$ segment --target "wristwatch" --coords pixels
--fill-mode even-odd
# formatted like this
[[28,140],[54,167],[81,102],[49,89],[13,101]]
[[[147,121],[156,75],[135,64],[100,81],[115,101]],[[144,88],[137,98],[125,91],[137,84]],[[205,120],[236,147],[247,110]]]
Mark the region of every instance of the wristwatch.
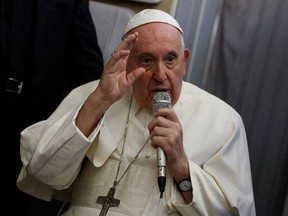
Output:
[[189,178],[182,180],[178,183],[176,183],[177,188],[179,191],[184,192],[188,191],[192,189],[192,186],[191,179]]

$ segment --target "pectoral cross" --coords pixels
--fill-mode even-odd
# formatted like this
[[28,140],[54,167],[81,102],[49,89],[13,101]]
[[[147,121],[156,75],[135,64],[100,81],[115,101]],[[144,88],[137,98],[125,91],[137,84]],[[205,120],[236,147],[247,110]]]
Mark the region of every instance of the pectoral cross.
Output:
[[108,192],[107,196],[99,196],[97,199],[97,203],[101,204],[102,206],[101,212],[100,212],[99,216],[106,216],[107,213],[110,207],[118,207],[120,203],[120,200],[114,198],[115,190],[116,190],[115,187],[111,187]]

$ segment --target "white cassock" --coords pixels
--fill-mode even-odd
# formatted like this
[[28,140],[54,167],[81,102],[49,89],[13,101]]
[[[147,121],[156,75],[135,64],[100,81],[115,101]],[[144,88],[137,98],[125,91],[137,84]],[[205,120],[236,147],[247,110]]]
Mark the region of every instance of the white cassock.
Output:
[[[56,110],[48,119],[30,126],[21,133],[21,145],[20,150],[23,166],[17,181],[19,189],[29,194],[45,200],[51,200],[52,198],[67,199],[72,203],[65,216],[98,216],[102,206],[96,202],[98,196],[105,196],[114,182],[123,145],[123,138],[126,121],[129,114],[129,121],[124,151],[118,178],[119,179],[138,151],[143,147],[140,153],[116,187],[115,198],[120,200],[120,207],[110,207],[107,216],[139,215],[152,216],[179,215],[194,216],[225,216],[229,215],[256,216],[255,210],[249,156],[244,125],[239,114],[223,101],[212,95],[187,82],[183,82],[181,95],[178,101],[173,107],[182,125],[184,148],[189,160],[190,175],[193,187],[193,203],[185,204],[168,171],[165,192],[161,200],[157,182],[157,175],[156,150],[150,146],[147,124],[152,120],[151,114],[139,107],[131,96],[131,91],[109,108],[92,134],[87,139],[75,125],[75,119],[83,103],[90,93],[96,88],[98,80],[86,84],[75,89],[67,96]],[[129,112],[130,100],[132,104]]]

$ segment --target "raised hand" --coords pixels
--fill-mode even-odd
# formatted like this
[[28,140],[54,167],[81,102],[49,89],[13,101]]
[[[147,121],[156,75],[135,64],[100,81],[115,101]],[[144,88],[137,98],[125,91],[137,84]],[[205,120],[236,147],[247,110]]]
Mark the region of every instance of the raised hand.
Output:
[[99,85],[97,89],[102,92],[103,96],[112,103],[121,98],[125,94],[127,90],[137,78],[141,76],[146,69],[140,67],[128,73],[127,74],[126,68],[128,59],[132,48],[138,39],[138,33],[136,32],[129,35],[122,41],[118,47],[113,53],[109,61],[105,66]]
[[115,102],[123,97],[123,96],[136,79],[140,77],[145,71],[145,69],[140,67],[127,73],[126,68],[128,59],[132,48],[136,42],[138,38],[138,33],[136,32],[129,35],[122,41],[118,47],[111,56],[111,58],[105,66],[102,75],[101,79],[99,83],[94,92],[91,93],[83,105],[76,119],[76,125],[82,132],[85,136],[89,136],[90,134],[95,128],[101,118],[108,108]]

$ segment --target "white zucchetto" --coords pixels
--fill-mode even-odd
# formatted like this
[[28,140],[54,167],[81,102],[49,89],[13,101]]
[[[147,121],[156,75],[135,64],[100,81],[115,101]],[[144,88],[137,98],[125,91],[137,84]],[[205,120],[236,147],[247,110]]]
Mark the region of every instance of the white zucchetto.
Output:
[[127,34],[129,31],[135,28],[145,24],[156,22],[166,23],[171,25],[178,29],[183,35],[183,31],[180,26],[176,19],[169,14],[161,10],[157,9],[145,9],[134,15],[128,23],[124,30],[124,31],[123,35]]

